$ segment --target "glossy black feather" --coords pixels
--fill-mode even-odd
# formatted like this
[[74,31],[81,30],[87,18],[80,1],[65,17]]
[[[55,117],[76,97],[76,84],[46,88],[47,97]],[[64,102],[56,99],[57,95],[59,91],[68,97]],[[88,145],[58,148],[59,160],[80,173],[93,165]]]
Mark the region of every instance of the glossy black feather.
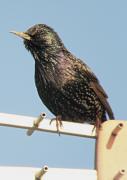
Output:
[[32,54],[35,60],[35,81],[38,93],[42,101],[55,116],[61,115],[62,120],[69,121],[79,122],[84,123],[82,122],[87,122],[93,125],[98,118],[102,122],[107,120],[106,113],[107,113],[110,119],[115,119],[111,108],[107,100],[108,97],[104,90],[100,84],[98,79],[88,66],[82,61],[78,59],[67,50],[58,36],[56,32],[51,28],[47,26],[42,24],[38,24],[30,28],[26,32],[31,38],[31,40],[24,40],[25,46]]

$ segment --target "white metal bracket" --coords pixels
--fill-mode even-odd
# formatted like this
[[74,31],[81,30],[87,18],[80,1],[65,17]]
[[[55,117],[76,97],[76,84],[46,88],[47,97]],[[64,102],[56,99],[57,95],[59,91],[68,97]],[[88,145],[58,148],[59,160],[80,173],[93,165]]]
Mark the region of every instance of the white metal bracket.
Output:
[[[50,122],[51,120],[44,118],[43,117],[43,121],[35,117],[33,117],[18,115],[10,114],[0,113],[0,126],[12,127],[16,128],[20,128],[27,129],[27,135],[31,135],[35,130],[37,131],[41,131],[54,133],[58,133],[56,127],[56,123],[54,122],[53,121],[51,125]],[[60,134],[63,134],[76,136],[92,138],[96,138],[96,133],[97,132],[93,131],[94,127],[93,125],[77,123],[62,121],[63,127],[60,128]]]

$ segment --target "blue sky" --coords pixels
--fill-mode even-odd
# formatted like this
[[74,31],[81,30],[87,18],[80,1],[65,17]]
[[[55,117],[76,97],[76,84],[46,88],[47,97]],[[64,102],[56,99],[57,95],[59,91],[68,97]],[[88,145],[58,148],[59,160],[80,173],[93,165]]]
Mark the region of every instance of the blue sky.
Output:
[[[34,83],[34,62],[31,54],[26,51],[21,39],[17,38],[8,32],[12,30],[24,31],[34,24],[43,23],[53,27],[62,39],[65,45],[73,54],[82,59],[90,66],[99,79],[109,96],[109,100],[117,119],[126,119],[127,115],[126,107],[127,91],[127,86],[126,79],[127,73],[126,69],[127,65],[127,55],[126,51],[127,43],[127,25],[126,21],[127,13],[127,2],[123,0],[122,1],[114,0],[110,1],[98,0],[94,1],[90,0],[80,0],[76,1],[72,0],[66,0],[62,1],[56,0],[51,1],[47,0],[43,0],[33,1],[27,0],[18,1],[14,0],[10,1],[5,0],[1,2],[0,13],[0,46],[1,50],[0,67],[0,80],[1,84],[0,95],[0,112],[32,116],[38,116],[41,112],[45,112],[49,118],[53,116],[40,101]],[[46,164],[51,167],[82,168],[94,168],[94,140],[68,136],[60,136],[52,134],[36,132],[31,137],[27,137],[25,130],[10,128],[0,127],[0,143],[1,141],[0,165],[8,165],[31,166],[40,167]]]

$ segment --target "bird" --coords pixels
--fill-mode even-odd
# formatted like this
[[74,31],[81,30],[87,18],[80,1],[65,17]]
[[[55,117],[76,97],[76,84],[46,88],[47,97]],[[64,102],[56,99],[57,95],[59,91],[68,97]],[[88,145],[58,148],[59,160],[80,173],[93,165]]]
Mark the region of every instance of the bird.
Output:
[[109,119],[115,119],[114,114],[110,105],[108,101],[108,96],[107,94],[101,85],[99,80],[88,65],[82,60],[78,58],[69,51],[65,46],[58,34],[49,26],[45,24],[35,24],[24,32],[10,31],[14,34],[20,37],[24,40],[24,44],[26,49],[31,52],[35,62],[35,84],[40,98],[44,105],[54,114],[56,118],[56,123],[57,129],[59,132],[59,126],[62,126],[62,121],[69,121],[79,123],[86,123],[91,124],[97,127],[100,127],[101,123]]

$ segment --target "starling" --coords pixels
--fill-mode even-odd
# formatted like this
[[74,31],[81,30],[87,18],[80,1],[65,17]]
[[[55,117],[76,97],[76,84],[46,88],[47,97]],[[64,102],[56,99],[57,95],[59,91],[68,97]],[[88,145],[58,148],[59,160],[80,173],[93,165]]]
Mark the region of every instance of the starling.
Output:
[[61,119],[64,121],[69,121],[82,123],[86,122],[87,123],[96,125],[97,120],[101,123],[107,120],[107,114],[110,119],[115,119],[111,108],[107,100],[108,97],[103,88],[100,84],[98,79],[89,67],[81,60],[77,58],[71,53],[65,47],[57,33],[50,27],[46,25],[42,24],[37,24],[30,28],[25,32],[19,32],[13,31],[13,33],[19,36],[24,39],[24,43],[27,50],[30,51],[34,58],[35,62],[35,82],[38,93],[42,101],[49,110],[55,115],[57,119]]

